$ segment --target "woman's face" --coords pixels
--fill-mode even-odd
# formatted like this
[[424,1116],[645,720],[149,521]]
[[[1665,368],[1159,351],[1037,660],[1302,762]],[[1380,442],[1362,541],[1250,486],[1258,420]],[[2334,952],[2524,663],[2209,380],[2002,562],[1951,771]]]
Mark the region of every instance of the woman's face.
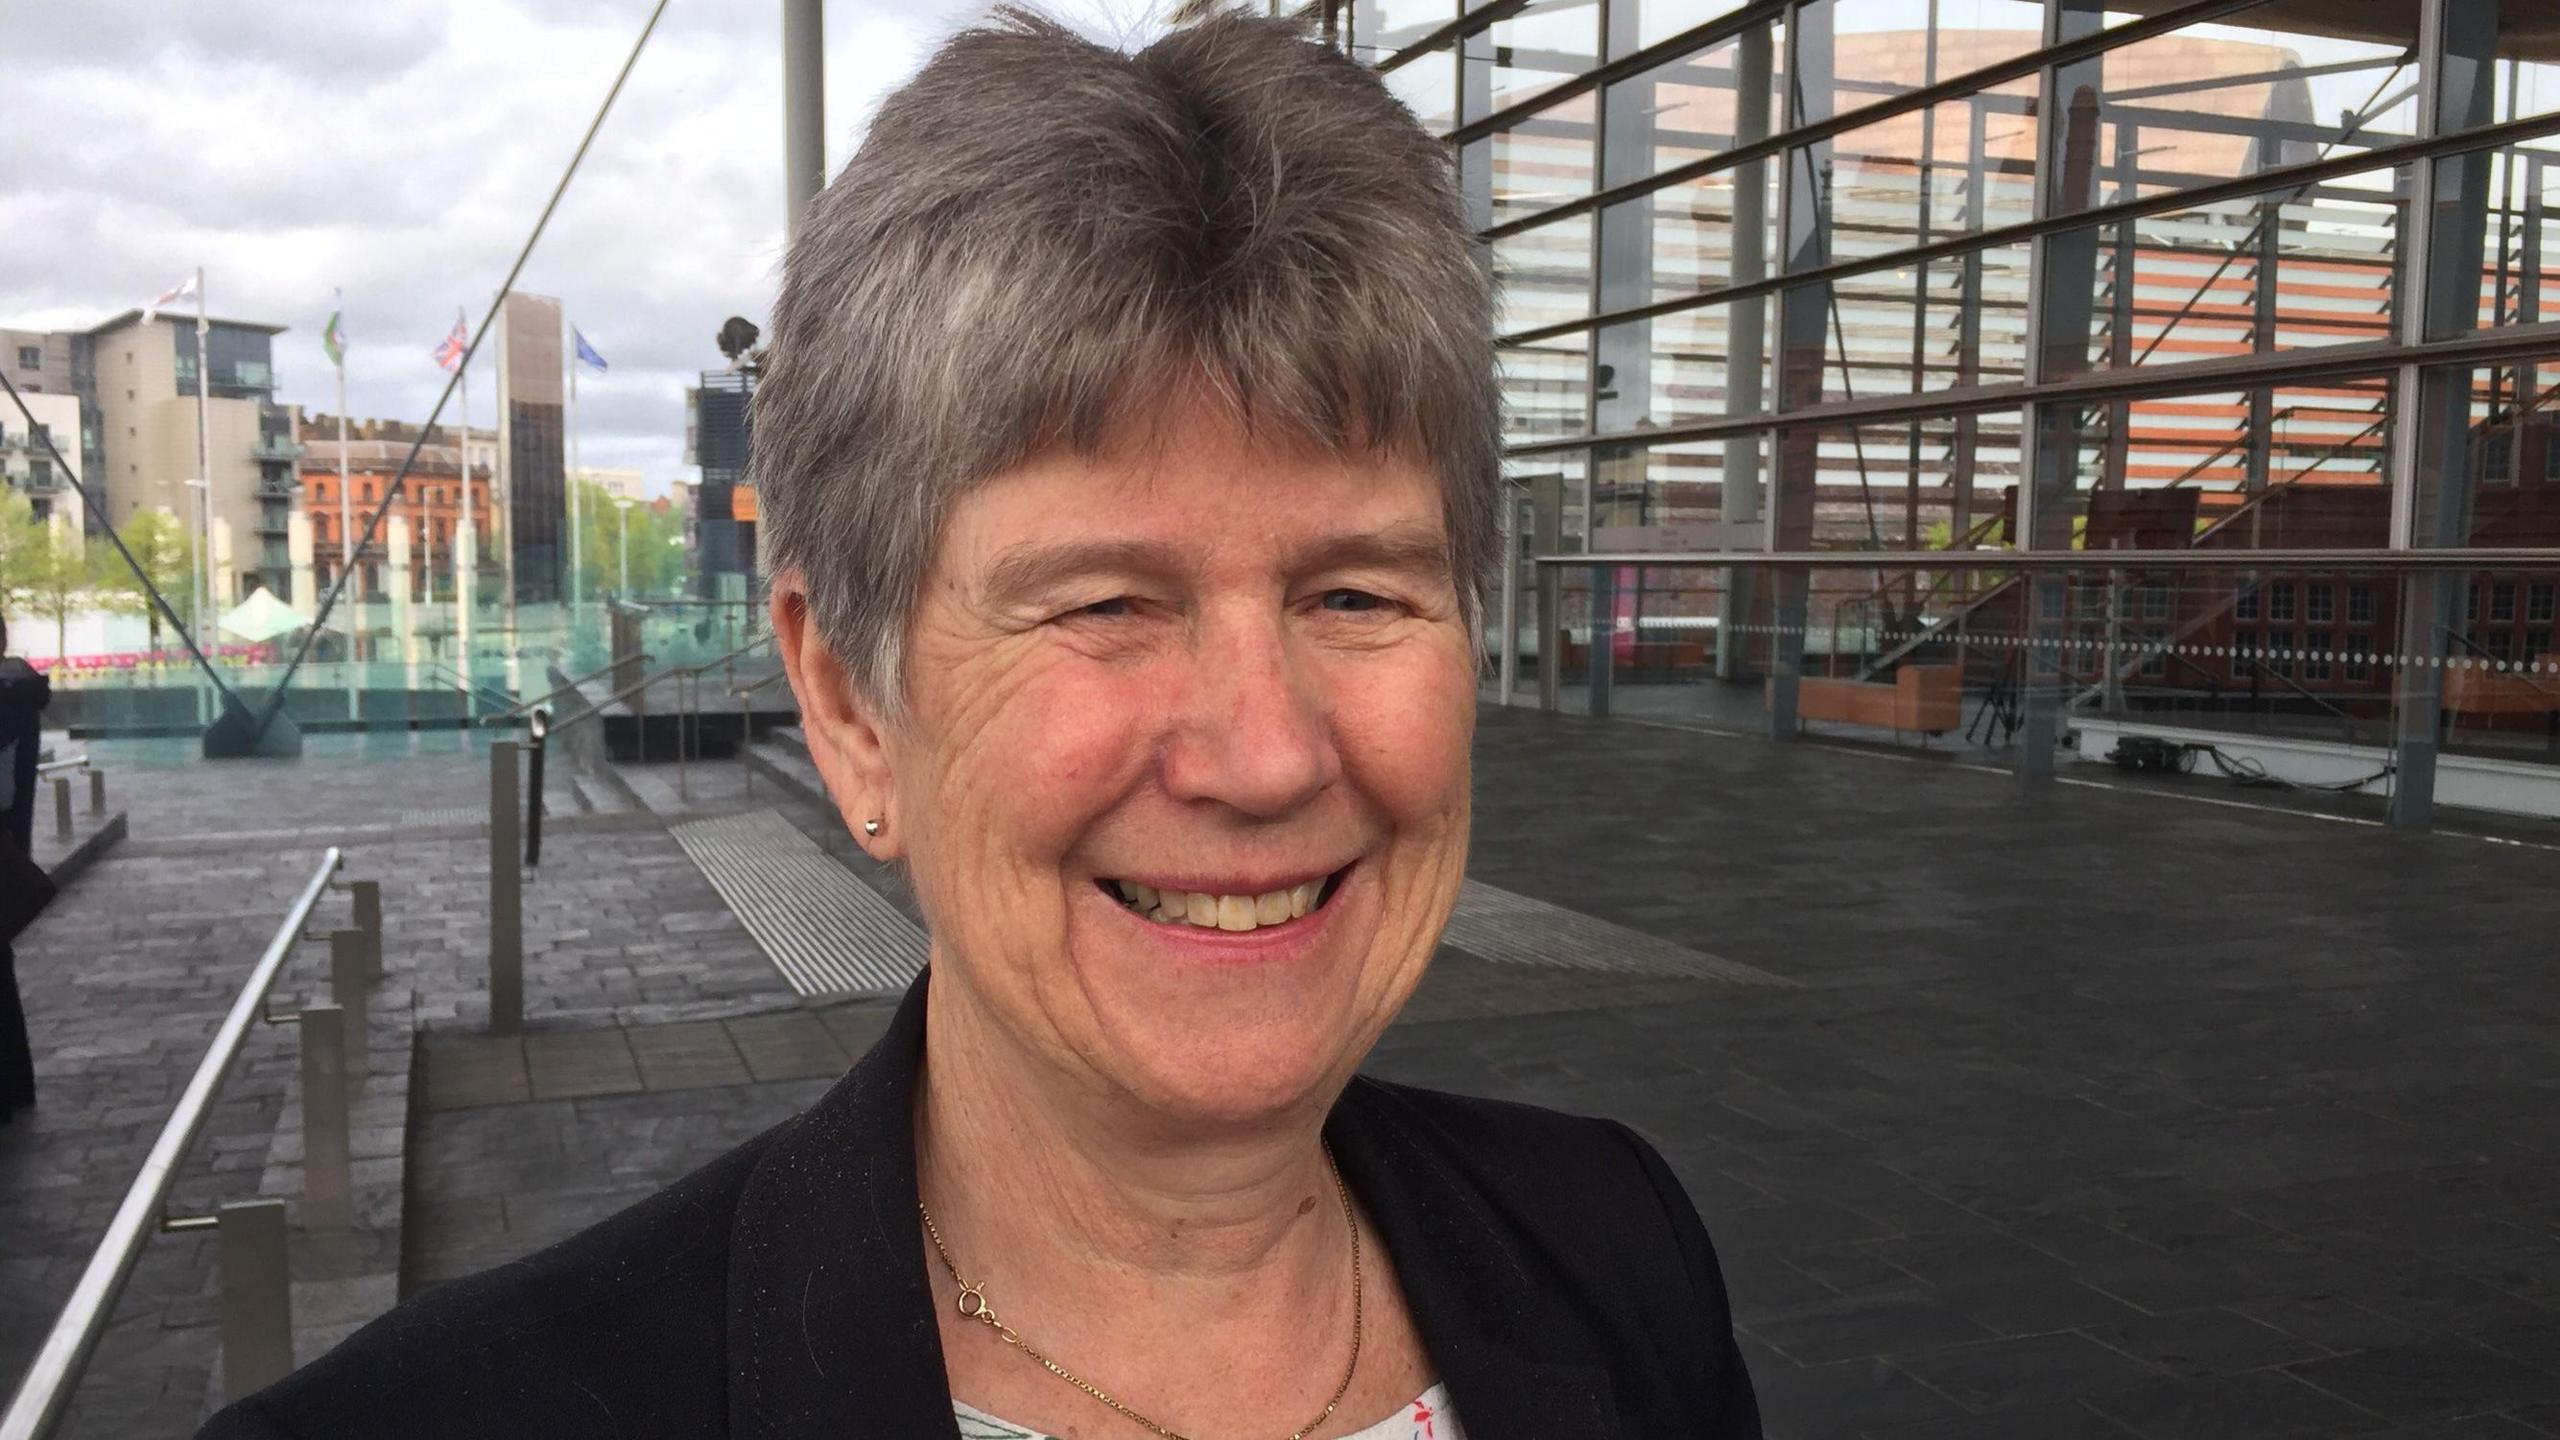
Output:
[[993,1032],[1075,1085],[1137,1101],[1173,1124],[1233,1124],[1330,1098],[1418,982],[1461,884],[1468,828],[1475,653],[1454,588],[1438,484],[1415,462],[1370,451],[1345,457],[1248,433],[1213,407],[1192,406],[1144,442],[1109,447],[1097,459],[1052,453],[992,479],[956,506],[924,589],[906,653],[907,718],[879,735],[886,807],[936,940],[937,1006],[962,999]]

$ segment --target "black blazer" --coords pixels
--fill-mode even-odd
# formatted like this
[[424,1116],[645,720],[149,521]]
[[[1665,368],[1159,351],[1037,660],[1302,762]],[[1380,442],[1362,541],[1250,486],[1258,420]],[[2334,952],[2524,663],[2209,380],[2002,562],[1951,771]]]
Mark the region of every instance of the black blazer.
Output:
[[[630,1209],[528,1259],[440,1287],[392,1311],[313,1364],[214,1417],[199,1440],[338,1440],[345,1438],[803,1437],[807,1440],[957,1440],[916,1213],[912,1105],[923,1055],[925,983],[917,981],[884,1039],[813,1107]],[[1667,1436],[1754,1440],[1762,1434],[1708,1235],[1660,1156],[1621,1124],[1359,1079],[1346,1090],[1325,1127],[1342,1173],[1380,1232],[1437,1371],[1471,1440],[1559,1440]]]

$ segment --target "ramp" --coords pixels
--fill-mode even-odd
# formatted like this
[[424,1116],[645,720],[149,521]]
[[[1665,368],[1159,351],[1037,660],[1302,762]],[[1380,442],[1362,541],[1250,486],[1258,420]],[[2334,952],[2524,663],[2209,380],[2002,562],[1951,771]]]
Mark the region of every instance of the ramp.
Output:
[[1700,952],[1650,935],[1472,879],[1466,881],[1443,940],[1489,962],[1580,969],[1620,974],[1702,979],[1755,988],[1797,988],[1792,980],[1749,965]]

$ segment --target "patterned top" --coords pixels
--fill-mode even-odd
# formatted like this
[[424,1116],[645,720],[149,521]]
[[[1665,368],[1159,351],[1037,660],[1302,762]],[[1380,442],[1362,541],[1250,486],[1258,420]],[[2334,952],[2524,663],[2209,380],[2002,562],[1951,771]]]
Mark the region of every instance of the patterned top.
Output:
[[[1397,1414],[1348,1436],[1344,1440],[1465,1440],[1464,1432],[1451,1408],[1444,1387],[1435,1383]],[[963,1440],[1054,1440],[1049,1436],[990,1416],[956,1400],[953,1406]]]

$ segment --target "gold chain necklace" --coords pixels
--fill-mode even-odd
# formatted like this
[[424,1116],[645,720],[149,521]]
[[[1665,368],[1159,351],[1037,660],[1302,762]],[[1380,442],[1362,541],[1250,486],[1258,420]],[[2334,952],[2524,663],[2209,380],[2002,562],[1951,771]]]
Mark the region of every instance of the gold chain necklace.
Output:
[[[984,1323],[1006,1344],[1020,1350],[1052,1374],[1164,1440],[1190,1440],[1185,1436],[1144,1416],[1095,1385],[1075,1375],[1029,1343],[995,1316],[983,1285],[972,1285],[961,1278],[931,1214],[920,1199],[917,1208],[936,1252],[960,1292],[956,1306],[963,1317]],[[1318,1416],[1291,1434],[1285,1440],[1303,1440],[1334,1415],[1355,1374],[1363,1338],[1363,1289],[1359,1239],[1352,1201],[1328,1145],[1324,1152],[1350,1234],[1354,1305],[1351,1355],[1341,1380]]]

